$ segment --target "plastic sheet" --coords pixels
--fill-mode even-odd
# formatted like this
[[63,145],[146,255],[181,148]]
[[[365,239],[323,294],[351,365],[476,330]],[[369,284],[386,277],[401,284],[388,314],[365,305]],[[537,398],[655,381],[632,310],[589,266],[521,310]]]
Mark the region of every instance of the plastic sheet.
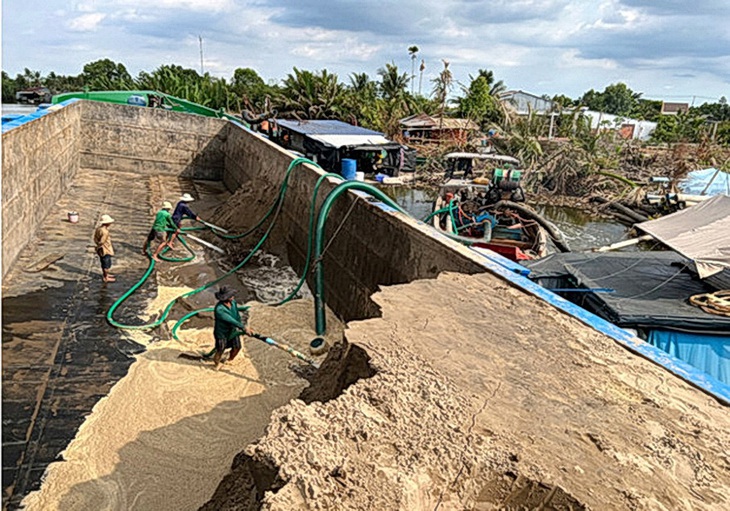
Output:
[[659,330],[651,330],[648,335],[647,341],[651,344],[703,371],[726,384],[730,384],[730,336],[721,336],[701,334],[693,334],[680,332]]

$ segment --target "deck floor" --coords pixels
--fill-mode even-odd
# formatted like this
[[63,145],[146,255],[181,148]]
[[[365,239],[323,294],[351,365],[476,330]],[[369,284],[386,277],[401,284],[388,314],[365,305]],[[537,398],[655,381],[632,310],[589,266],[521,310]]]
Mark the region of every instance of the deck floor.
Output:
[[[2,315],[2,405],[3,409],[2,458],[3,507],[14,509],[28,492],[38,488],[45,469],[65,448],[93,407],[126,372],[133,361],[132,355],[143,348],[106,323],[105,314],[111,304],[143,274],[149,263],[140,250],[159,199],[160,183],[156,178],[118,172],[99,172],[92,169],[82,169],[55,209],[43,222],[37,234],[23,251],[3,282]],[[116,253],[112,272],[117,275],[117,282],[104,285],[92,238],[98,220],[103,213],[113,216],[112,238]],[[151,290],[136,294],[130,301],[131,308],[154,293],[154,285]],[[41,271],[31,272],[27,269],[38,269],[38,263],[62,255],[61,259]],[[79,212],[79,223],[73,224],[67,220],[67,211]],[[168,195],[177,194],[180,190],[166,190]]]

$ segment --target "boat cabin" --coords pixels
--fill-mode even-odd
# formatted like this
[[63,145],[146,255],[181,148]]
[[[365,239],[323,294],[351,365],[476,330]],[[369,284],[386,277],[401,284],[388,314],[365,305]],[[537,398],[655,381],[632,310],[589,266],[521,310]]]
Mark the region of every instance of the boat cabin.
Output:
[[382,133],[336,120],[314,120],[270,119],[267,125],[269,138],[283,147],[302,154],[314,161],[328,171],[340,173],[344,160],[354,161],[356,171],[371,174],[380,173],[396,177],[401,171],[412,172],[415,168],[415,150],[386,138]]

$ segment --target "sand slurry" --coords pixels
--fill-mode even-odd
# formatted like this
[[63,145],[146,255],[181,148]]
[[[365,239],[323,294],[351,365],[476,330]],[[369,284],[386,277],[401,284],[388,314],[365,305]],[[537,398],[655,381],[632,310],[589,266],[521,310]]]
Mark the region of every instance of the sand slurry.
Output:
[[[151,338],[142,332],[132,333],[133,339],[147,345],[147,351],[138,356],[127,376],[118,382],[107,397],[100,401],[63,454],[64,461],[50,464],[40,490],[27,496],[23,503],[30,510],[195,510],[207,501],[228,469],[235,454],[262,434],[273,410],[297,396],[307,384],[289,368],[301,363],[257,340],[245,338],[243,350],[235,361],[224,364],[220,371],[214,371],[212,363],[179,358],[179,353],[208,351],[212,346],[212,319],[207,327],[182,329],[179,341],[149,342]],[[312,301],[299,300],[277,308],[251,303],[249,324],[254,330],[284,341],[305,352],[313,335]],[[160,287],[157,298],[147,309],[156,312],[173,298],[189,289]],[[335,327],[330,338],[341,338],[341,328]]]
[[[344,336],[351,344],[343,350],[364,349],[376,374],[347,387],[338,398],[307,404],[298,399],[275,411],[264,438],[244,449],[205,510],[262,509],[268,510],[367,509],[410,510],[513,509],[730,510],[730,413],[726,407],[657,366],[623,349],[610,339],[490,275],[442,274],[439,278],[385,288],[373,297],[382,306],[383,317],[349,324]],[[334,349],[319,376],[335,380],[349,362]],[[326,385],[315,378],[307,399],[327,393]]]

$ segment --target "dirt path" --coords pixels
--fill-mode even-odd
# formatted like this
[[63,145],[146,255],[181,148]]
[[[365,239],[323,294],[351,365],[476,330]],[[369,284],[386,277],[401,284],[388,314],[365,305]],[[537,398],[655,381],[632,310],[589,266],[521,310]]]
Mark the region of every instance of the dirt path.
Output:
[[[276,411],[265,438],[249,448],[206,509],[256,509],[244,492],[227,499],[222,489],[247,485],[246,471],[278,473],[282,479],[258,490],[272,490],[261,501],[265,510],[320,509],[399,509],[403,510],[490,509],[726,509],[730,507],[730,415],[727,408],[657,366],[626,351],[611,340],[488,274],[469,276],[448,273],[439,278],[386,288],[374,297],[383,308],[383,317],[350,324],[345,335],[355,350],[363,347],[376,374],[351,386],[337,398],[307,406],[299,400]],[[345,356],[324,369],[322,377],[354,370]],[[308,398],[327,398],[329,383],[323,380],[307,391]]]

